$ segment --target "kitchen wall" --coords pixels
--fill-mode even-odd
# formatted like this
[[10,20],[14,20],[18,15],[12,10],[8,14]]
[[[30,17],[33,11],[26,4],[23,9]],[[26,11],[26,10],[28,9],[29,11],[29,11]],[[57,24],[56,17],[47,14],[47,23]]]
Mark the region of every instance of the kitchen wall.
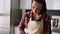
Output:
[[47,5],[47,9],[50,10],[60,10],[60,0],[46,0]]

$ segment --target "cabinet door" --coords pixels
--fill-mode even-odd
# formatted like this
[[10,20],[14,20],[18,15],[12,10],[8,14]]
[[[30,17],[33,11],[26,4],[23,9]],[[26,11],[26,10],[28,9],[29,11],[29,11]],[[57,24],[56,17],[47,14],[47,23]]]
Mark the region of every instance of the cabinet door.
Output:
[[10,32],[10,16],[0,16],[0,34],[9,34]]
[[0,0],[0,34],[10,34],[10,0]]

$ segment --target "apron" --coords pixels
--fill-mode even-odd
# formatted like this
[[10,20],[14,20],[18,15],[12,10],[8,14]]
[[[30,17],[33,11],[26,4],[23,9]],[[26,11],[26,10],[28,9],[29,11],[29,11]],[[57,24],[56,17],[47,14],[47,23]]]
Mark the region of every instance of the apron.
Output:
[[43,34],[43,20],[39,21],[32,21],[30,17],[30,20],[28,24],[28,34]]

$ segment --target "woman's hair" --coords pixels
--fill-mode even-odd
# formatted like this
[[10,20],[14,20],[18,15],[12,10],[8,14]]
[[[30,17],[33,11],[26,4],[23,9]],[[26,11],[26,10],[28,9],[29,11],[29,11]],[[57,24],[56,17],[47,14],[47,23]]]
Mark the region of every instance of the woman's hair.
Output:
[[46,7],[46,3],[45,0],[33,0],[32,1],[33,4],[33,1],[37,1],[36,2],[44,5],[42,7],[43,9],[41,11],[42,14],[46,14],[46,9],[47,11]]
[[[39,12],[43,15],[46,15],[46,9],[47,11],[46,7],[46,3],[45,0],[33,0],[32,1],[33,4],[33,1],[37,1],[35,2],[39,3],[43,5],[42,8],[43,9]],[[34,20],[33,13],[31,13],[32,20]],[[39,21],[41,19],[36,20]]]

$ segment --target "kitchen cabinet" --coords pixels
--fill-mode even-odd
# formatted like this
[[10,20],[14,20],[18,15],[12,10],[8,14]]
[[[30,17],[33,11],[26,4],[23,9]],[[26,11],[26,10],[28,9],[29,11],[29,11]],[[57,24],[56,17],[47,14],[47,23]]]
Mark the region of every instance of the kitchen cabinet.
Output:
[[10,34],[10,7],[11,9],[10,4],[10,0],[0,0],[0,34]]

